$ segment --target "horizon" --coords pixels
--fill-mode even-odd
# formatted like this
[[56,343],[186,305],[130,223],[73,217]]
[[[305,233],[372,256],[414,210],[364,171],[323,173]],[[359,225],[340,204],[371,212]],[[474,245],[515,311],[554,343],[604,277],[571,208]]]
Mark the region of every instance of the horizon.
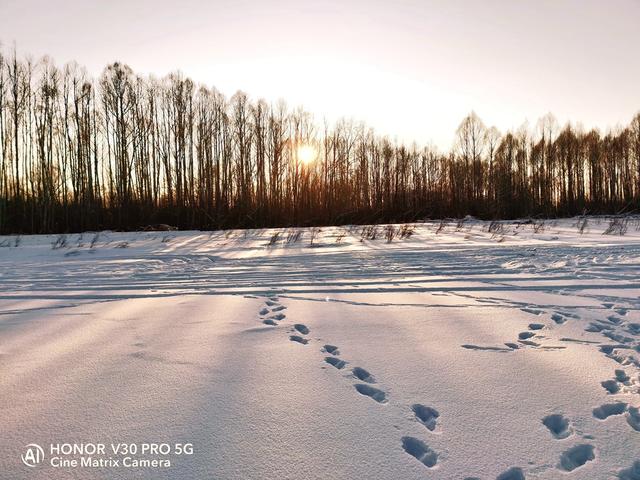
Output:
[[[148,1],[140,1],[125,11],[130,14],[118,22],[122,34],[114,38],[111,21],[123,10],[120,1],[91,8],[73,0],[63,6],[34,1],[5,3],[0,8],[4,50],[15,45],[19,56],[50,57],[57,66],[76,61],[93,78],[98,78],[106,66],[118,60],[130,66],[138,75],[161,78],[178,70],[198,84],[214,87],[230,98],[237,90],[272,104],[282,100],[292,107],[301,107],[317,120],[327,119],[332,124],[343,118],[366,124],[379,134],[404,143],[436,146],[439,151],[448,151],[455,147],[455,132],[462,119],[473,110],[489,126],[496,126],[501,132],[516,131],[525,124],[534,129],[538,120],[551,112],[561,126],[569,124],[606,133],[628,123],[640,108],[640,64],[624,56],[624,47],[640,35],[632,26],[635,13],[640,14],[640,3],[627,1],[604,7],[592,2],[544,2],[532,7],[495,1],[486,6],[465,6],[458,1],[432,12],[427,8],[441,3],[405,1],[396,9],[376,3],[365,10],[360,0],[344,7],[333,2],[323,7],[280,0],[266,4],[220,2],[197,9],[195,4],[153,9]],[[455,26],[457,15],[474,11],[478,22]],[[535,38],[540,17],[546,19],[544,37]],[[586,34],[596,27],[603,33],[585,42]],[[329,38],[319,37],[319,33],[332,26],[335,34]],[[29,18],[34,5],[39,5],[40,18]],[[163,33],[140,38],[144,32],[154,29]],[[370,22],[353,22],[366,12]],[[576,17],[582,20],[568,26],[562,22]],[[86,19],[81,23],[74,21],[75,15]],[[66,24],[64,37],[58,34]],[[389,36],[387,43],[377,36]],[[291,46],[292,37],[300,41]],[[554,16],[546,18],[551,8]]]

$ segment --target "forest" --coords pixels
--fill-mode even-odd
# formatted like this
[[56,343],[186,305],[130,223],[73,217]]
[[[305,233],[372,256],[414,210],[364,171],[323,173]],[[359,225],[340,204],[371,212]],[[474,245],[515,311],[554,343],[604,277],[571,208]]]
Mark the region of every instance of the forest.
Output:
[[561,127],[550,113],[533,126],[502,133],[488,126],[473,112],[460,122],[452,150],[443,153],[431,146],[408,145],[378,134],[364,124],[350,120],[317,123],[309,113],[281,102],[270,104],[239,91],[229,99],[215,89],[200,85],[176,72],[162,78],[142,77],[121,62],[108,65],[98,79],[90,78],[82,67],[73,63],[59,68],[47,57],[37,61],[0,52],[0,233],[55,233],[105,229],[134,230],[160,223],[183,229],[255,228],[273,226],[310,226],[408,221],[469,215],[485,218],[556,217],[587,213],[631,213],[640,207],[640,112],[625,126],[602,132],[570,124]]

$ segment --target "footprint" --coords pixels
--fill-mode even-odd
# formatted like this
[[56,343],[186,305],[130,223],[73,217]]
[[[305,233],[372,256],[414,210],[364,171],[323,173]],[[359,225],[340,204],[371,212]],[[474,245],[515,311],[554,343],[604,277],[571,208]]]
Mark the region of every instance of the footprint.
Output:
[[553,414],[543,418],[542,422],[549,430],[556,439],[562,439],[566,438],[572,434],[568,420],[563,415],[559,414]]
[[338,355],[339,353],[338,347],[333,345],[327,344],[323,346],[323,350],[328,353],[334,355]]
[[534,336],[535,334],[535,333],[528,331],[523,332],[519,333],[518,338],[521,340],[525,340],[530,338]]
[[264,303],[268,306],[273,306],[278,305],[278,303],[270,300],[269,300]]
[[515,343],[508,342],[504,344],[510,348],[515,350],[521,348]]
[[325,362],[333,366],[338,369],[343,369],[346,364],[346,362],[336,357],[325,357]]
[[615,394],[619,392],[620,388],[618,382],[615,380],[607,380],[601,382],[602,387],[606,389],[609,394]]
[[263,323],[267,325],[274,326],[278,325],[277,324],[274,320],[270,319],[265,319],[267,320],[263,320]]
[[369,383],[376,383],[375,379],[368,371],[363,368],[359,367],[354,367],[352,370],[353,375],[360,380]]
[[600,351],[606,355],[611,355],[613,352],[618,346],[616,345],[601,345],[600,347]]
[[631,379],[630,378],[626,373],[625,371],[620,369],[616,369],[615,372],[615,376],[617,381],[623,383],[627,382]]
[[437,419],[440,415],[438,411],[430,407],[419,404],[412,405],[412,409],[417,419],[430,431],[434,431],[436,427]]
[[640,409],[637,407],[629,407],[627,415],[627,423],[635,430],[640,432]]
[[291,341],[303,344],[303,345],[307,345],[308,341],[308,340],[304,338],[297,335],[292,335],[289,337]]
[[627,327],[630,333],[634,335],[640,335],[640,324],[638,323],[631,323],[627,325]]
[[588,327],[585,328],[585,331],[592,333],[598,333],[603,331],[604,330],[611,330],[613,327],[606,325],[595,323],[590,323]]
[[627,469],[620,470],[615,477],[621,480],[640,480],[640,460],[634,462],[632,466]]
[[619,325],[622,323],[622,319],[619,318],[614,315],[612,315],[607,317],[607,320],[611,323],[615,325]]
[[386,403],[387,399],[386,398],[386,393],[379,389],[373,387],[367,384],[357,384],[353,387],[362,395],[370,397],[374,400],[379,403]]
[[420,440],[413,437],[406,436],[402,438],[402,444],[404,451],[415,458],[429,468],[436,466],[438,458],[438,454]]
[[269,310],[266,308],[264,308],[260,310],[259,314],[261,315],[265,315],[269,313]]
[[543,311],[538,309],[530,308],[522,308],[521,310],[524,312],[534,315],[539,315],[543,313]]
[[560,325],[565,323],[567,320],[564,316],[559,313],[554,313],[551,318],[555,323]]
[[274,312],[278,312],[286,309],[288,307],[282,306],[277,306],[279,307],[272,308],[271,311]]
[[602,333],[604,336],[614,341],[625,344],[631,343],[635,341],[635,339],[633,338],[610,331],[607,331]]
[[560,458],[559,468],[568,472],[572,471],[595,459],[595,454],[593,445],[585,444],[579,444],[563,452]]
[[304,335],[307,335],[309,332],[309,328],[302,324],[295,324],[294,327],[298,332]]
[[600,420],[604,420],[611,416],[616,415],[620,415],[624,413],[627,408],[627,404],[622,402],[616,402],[618,403],[604,404],[599,407],[594,408],[592,412],[594,417]]
[[530,323],[528,327],[531,330],[540,330],[544,328],[544,324],[536,323]]
[[277,314],[270,317],[270,318],[275,320],[278,321],[283,320],[287,316],[283,314]]
[[525,480],[524,474],[521,468],[517,467],[513,467],[508,470],[497,476],[495,480]]

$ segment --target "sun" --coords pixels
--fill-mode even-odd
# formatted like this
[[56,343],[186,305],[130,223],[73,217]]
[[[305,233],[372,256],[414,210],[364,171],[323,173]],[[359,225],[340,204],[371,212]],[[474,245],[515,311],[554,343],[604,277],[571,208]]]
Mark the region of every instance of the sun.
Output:
[[317,156],[317,152],[316,148],[311,145],[307,144],[303,144],[297,147],[297,152],[298,158],[302,163],[307,164],[313,162]]

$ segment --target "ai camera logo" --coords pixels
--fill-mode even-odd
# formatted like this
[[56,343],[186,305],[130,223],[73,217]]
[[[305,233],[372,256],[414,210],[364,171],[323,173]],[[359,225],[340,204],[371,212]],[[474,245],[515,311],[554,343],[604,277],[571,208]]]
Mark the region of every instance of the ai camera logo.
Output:
[[26,452],[21,455],[21,459],[24,465],[31,467],[35,467],[39,464],[44,460],[44,451],[39,445],[35,444],[29,444],[25,446]]

